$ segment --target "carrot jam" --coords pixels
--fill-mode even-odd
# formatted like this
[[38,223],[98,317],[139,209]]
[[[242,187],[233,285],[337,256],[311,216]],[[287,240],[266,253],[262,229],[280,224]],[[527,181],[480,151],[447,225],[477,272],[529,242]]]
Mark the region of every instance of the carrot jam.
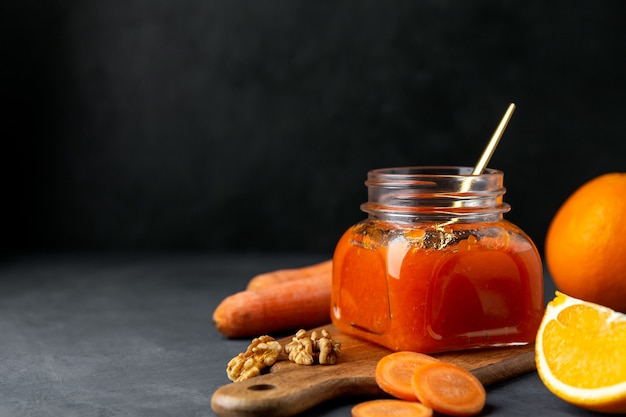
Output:
[[452,223],[444,226],[433,224],[401,224],[370,218],[351,227],[339,240],[333,259],[332,321],[341,331],[382,345],[395,351],[406,350],[428,353],[483,347],[525,344],[533,341],[543,315],[543,271],[540,257],[533,243],[518,227],[503,219],[493,222]]

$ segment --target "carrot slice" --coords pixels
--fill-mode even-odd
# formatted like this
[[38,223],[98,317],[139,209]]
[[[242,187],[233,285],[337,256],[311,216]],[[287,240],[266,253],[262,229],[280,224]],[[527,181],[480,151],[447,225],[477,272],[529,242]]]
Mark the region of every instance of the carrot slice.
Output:
[[453,416],[471,416],[479,414],[485,405],[486,397],[485,389],[478,379],[468,371],[451,363],[439,362],[422,365],[415,373],[412,380],[414,390],[419,401],[437,412]]
[[433,413],[433,409],[416,402],[411,402],[395,399],[379,399],[364,402],[356,405],[352,408],[351,413],[352,417],[432,417]]
[[416,370],[425,364],[439,361],[433,357],[421,353],[406,351],[399,351],[387,355],[380,359],[377,365],[375,373],[375,379],[380,388],[387,393],[401,399],[409,401],[417,401],[417,397],[412,385],[412,379]]

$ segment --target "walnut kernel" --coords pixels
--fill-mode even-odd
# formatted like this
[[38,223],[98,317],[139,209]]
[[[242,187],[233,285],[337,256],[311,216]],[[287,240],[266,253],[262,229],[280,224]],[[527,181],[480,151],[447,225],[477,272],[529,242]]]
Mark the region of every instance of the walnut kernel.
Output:
[[338,358],[340,351],[341,343],[332,339],[328,332],[324,328],[321,332],[321,337],[318,337],[317,332],[312,332],[311,338],[319,353],[318,362],[323,365],[330,365],[335,364]]
[[301,365],[311,365],[316,362],[323,365],[331,365],[336,363],[340,350],[341,342],[334,341],[326,330],[321,330],[321,336],[314,330],[309,338],[305,330],[301,329],[296,334],[292,341],[285,346],[285,351],[289,356],[289,360]]
[[230,360],[227,366],[227,374],[230,380],[235,381],[242,381],[259,375],[262,369],[274,364],[281,354],[283,349],[280,343],[270,336],[262,336],[253,339],[246,352],[240,353],[237,356]]
[[291,340],[293,341],[284,346],[285,353],[289,354],[289,360],[297,364],[304,365],[310,365],[314,363],[313,354],[313,343],[311,339],[306,336],[306,331],[301,328]]

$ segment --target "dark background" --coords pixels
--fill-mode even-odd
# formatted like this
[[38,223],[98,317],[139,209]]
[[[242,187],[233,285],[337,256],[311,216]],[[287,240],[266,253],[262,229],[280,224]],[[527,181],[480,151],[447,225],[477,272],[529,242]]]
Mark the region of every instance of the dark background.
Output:
[[405,165],[473,165],[511,101],[518,108],[489,166],[505,170],[506,199],[514,208],[506,217],[526,230],[541,249],[549,221],[566,196],[586,180],[609,171],[626,171],[626,2],[622,1],[361,1],[123,0],[39,1],[3,1],[0,12],[2,122],[1,127],[2,253],[65,251],[297,251],[330,254],[341,232],[364,217],[358,206],[366,199],[365,176],[369,169]]

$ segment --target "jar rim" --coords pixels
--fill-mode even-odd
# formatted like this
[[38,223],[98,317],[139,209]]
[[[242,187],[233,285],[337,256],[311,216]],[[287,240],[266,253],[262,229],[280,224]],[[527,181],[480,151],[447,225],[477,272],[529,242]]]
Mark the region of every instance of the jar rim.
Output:
[[447,177],[454,178],[476,177],[503,176],[503,171],[492,168],[485,168],[484,172],[480,174],[472,174],[474,168],[466,166],[443,166],[435,165],[433,166],[410,166],[394,167],[373,169],[368,172],[368,177],[376,176],[375,177],[392,179],[424,177],[424,178],[431,177]]
[[502,198],[506,191],[503,182],[503,171],[487,167],[483,174],[473,175],[473,167],[453,166],[407,166],[403,167],[377,169],[369,171],[365,184],[368,189],[368,201],[360,208],[371,215],[432,216],[456,216],[460,217],[493,216],[509,211],[510,207]]

